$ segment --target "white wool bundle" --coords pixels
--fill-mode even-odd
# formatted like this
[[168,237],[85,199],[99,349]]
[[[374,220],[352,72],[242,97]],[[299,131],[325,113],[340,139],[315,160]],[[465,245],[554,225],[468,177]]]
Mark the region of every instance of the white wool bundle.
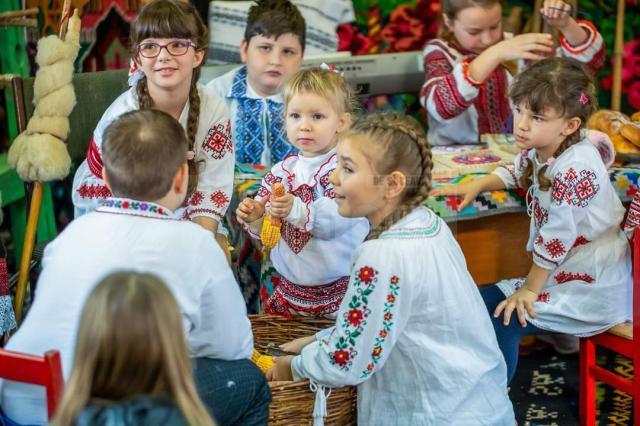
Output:
[[73,66],[79,47],[80,18],[77,9],[69,20],[66,39],[62,41],[57,36],[50,36],[39,40],[36,61],[41,68],[37,71],[34,86],[34,97],[35,109],[25,131],[18,136],[10,147],[8,158],[9,163],[24,181],[47,181],[61,179],[68,175],[71,162],[64,140],[69,133],[69,122],[68,117],[76,103],[76,99],[72,83]]

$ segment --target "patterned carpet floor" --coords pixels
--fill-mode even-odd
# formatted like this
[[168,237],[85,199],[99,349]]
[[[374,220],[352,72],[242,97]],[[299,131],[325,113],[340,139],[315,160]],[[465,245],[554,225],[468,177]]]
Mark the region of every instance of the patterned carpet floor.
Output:
[[[511,385],[510,395],[519,425],[534,426],[552,425],[571,426],[579,424],[578,397],[579,393],[578,354],[570,355],[561,355],[543,343],[535,343],[529,347],[525,347],[520,359],[516,375]],[[597,389],[598,419],[600,425],[632,425],[633,402],[631,396],[599,383]],[[633,371],[632,364],[630,360],[612,353],[603,351],[597,354],[599,363],[627,378],[632,377]]]

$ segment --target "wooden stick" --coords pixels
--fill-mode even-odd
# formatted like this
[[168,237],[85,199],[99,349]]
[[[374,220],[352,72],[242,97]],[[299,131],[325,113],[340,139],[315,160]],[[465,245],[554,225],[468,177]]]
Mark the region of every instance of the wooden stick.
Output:
[[26,27],[30,27],[32,28],[37,27],[38,21],[37,19],[15,18],[9,18],[7,19],[0,17],[0,26],[6,27],[11,26]]
[[37,15],[39,10],[37,7],[36,7],[24,10],[12,11],[4,12],[0,12],[0,19],[6,18],[23,17],[28,17],[28,15]]
[[19,276],[16,291],[16,295],[14,305],[15,317],[18,324],[21,322],[27,283],[29,279],[29,273],[32,254],[35,242],[35,239],[43,193],[43,186],[42,182],[36,181],[34,185],[30,205],[23,249],[20,263]]
[[624,24],[625,0],[618,0],[617,5],[616,23],[615,38],[613,56],[614,61],[613,70],[612,98],[611,107],[613,110],[620,111],[621,107],[622,70],[622,65],[624,45]]

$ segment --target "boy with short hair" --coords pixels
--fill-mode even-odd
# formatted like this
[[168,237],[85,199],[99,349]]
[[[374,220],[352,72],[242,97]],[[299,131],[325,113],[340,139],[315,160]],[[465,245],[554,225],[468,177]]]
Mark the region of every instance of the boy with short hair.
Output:
[[240,52],[243,65],[209,82],[207,86],[213,88],[227,103],[231,117],[233,138],[235,142],[236,154],[236,162],[268,165],[276,163],[297,150],[287,141],[284,119],[282,89],[287,80],[299,69],[305,48],[306,28],[304,19],[297,8],[288,0],[257,0],[255,4],[249,9],[244,37],[240,46]]
[[[194,223],[180,220],[173,212],[183,204],[187,191],[188,176],[186,135],[179,121],[159,110],[146,109],[127,112],[110,124],[104,132],[103,157],[103,177],[113,196],[95,211],[74,220],[45,250],[36,296],[24,322],[5,347],[10,350],[40,355],[51,348],[60,351],[65,378],[69,377],[73,364],[73,352],[79,320],[86,297],[103,277],[119,269],[154,273],[165,282],[176,298],[182,315],[200,397],[219,424],[261,424],[267,421],[270,392],[263,375],[249,359],[253,348],[253,337],[242,296],[224,254],[210,231]],[[2,383],[0,404],[6,415],[19,424],[46,424],[46,401],[42,387],[6,381]],[[235,382],[235,391],[231,392],[227,386]]]

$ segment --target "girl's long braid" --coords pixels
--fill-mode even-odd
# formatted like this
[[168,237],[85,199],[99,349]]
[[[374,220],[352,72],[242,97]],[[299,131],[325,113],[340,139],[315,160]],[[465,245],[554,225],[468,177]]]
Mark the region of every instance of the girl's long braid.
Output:
[[[189,97],[189,112],[187,124],[187,135],[189,143],[188,151],[194,151],[197,133],[200,110],[200,99],[197,84],[197,80],[196,76],[193,76],[191,82]],[[192,160],[188,160],[189,176],[189,181],[187,193],[189,196],[195,191],[198,181],[198,163],[195,158]]]
[[394,113],[374,115],[368,126],[372,131],[389,140],[388,147],[393,149],[392,145],[398,142],[398,133],[405,135],[416,145],[420,159],[420,173],[418,181],[413,186],[411,180],[416,178],[411,175],[407,176],[407,193],[405,199],[400,205],[377,226],[370,231],[367,240],[375,239],[383,232],[399,221],[427,199],[432,185],[432,171],[433,165],[432,154],[424,132],[416,122],[408,121],[405,116]]
[[149,93],[147,85],[147,80],[146,76],[138,80],[136,87],[136,93],[139,105],[139,109],[148,109],[153,107],[153,101]]

